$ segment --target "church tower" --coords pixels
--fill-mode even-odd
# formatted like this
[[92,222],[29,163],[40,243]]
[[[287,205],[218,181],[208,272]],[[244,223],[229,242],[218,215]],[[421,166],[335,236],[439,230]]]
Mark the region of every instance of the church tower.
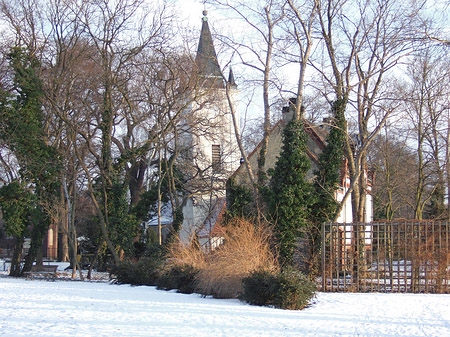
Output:
[[238,92],[233,73],[230,69],[228,80],[224,78],[218,60],[208,22],[207,12],[203,11],[202,25],[195,62],[196,87],[192,94],[191,101],[184,114],[186,121],[186,131],[180,139],[187,165],[189,167],[188,198],[183,208],[183,221],[180,236],[185,243],[200,230],[204,231],[212,228],[225,200],[225,189],[226,181],[233,172],[238,168],[240,157],[230,105],[231,104],[235,113],[236,124],[239,129],[239,117],[236,104]]

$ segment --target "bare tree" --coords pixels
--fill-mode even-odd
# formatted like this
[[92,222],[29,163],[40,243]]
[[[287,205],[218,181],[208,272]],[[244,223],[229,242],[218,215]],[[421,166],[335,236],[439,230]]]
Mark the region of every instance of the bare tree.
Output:
[[411,140],[408,133],[400,128],[396,128],[395,123],[389,125],[385,125],[382,132],[375,138],[368,150],[368,162],[371,168],[375,171],[376,177],[376,183],[372,188],[371,194],[374,200],[374,216],[375,220],[391,220],[395,218],[403,218],[408,219],[413,218],[414,214],[412,204],[412,200],[415,193],[415,185],[410,183],[416,178],[417,158],[409,144]]
[[290,24],[287,31],[294,44],[297,51],[295,54],[290,53],[296,63],[299,62],[299,73],[297,85],[296,100],[294,115],[294,119],[303,119],[306,117],[302,115],[302,110],[303,100],[306,78],[305,78],[310,56],[312,52],[313,44],[313,32],[318,9],[319,9],[319,1],[315,0],[310,3],[300,2],[288,0],[288,8],[287,15]]
[[[114,151],[114,135],[117,131],[123,117],[129,107],[130,100],[127,100],[127,88],[130,81],[128,67],[135,61],[137,56],[145,50],[161,45],[165,41],[164,28],[167,20],[165,8],[155,9],[151,16],[148,12],[142,13],[142,0],[112,2],[107,1],[93,2],[85,1],[76,8],[77,18],[86,32],[86,36],[90,43],[96,50],[98,57],[97,61],[100,69],[101,88],[99,88],[102,98],[101,105],[92,108],[98,109],[98,123],[96,127],[99,131],[99,148],[93,143],[91,137],[83,136],[87,144],[90,153],[95,159],[96,167],[101,188],[101,200],[96,195],[94,189],[94,178],[91,171],[85,163],[83,169],[88,177],[90,193],[98,215],[102,234],[116,264],[120,259],[116,246],[111,239],[109,229],[109,200],[112,196],[111,190],[116,178],[113,165]],[[132,40],[130,34],[134,34]]]
[[[243,26],[247,28],[249,33],[244,35],[251,38],[247,40],[233,40],[225,38],[226,45],[231,47],[239,59],[242,64],[257,72],[262,78],[256,82],[262,84],[262,92],[264,112],[263,135],[260,151],[258,155],[258,159],[257,178],[254,177],[253,171],[242,146],[240,146],[242,158],[244,159],[248,174],[254,190],[255,195],[259,200],[256,183],[262,184],[266,180],[265,165],[265,158],[267,154],[267,148],[271,126],[271,94],[270,92],[274,85],[273,70],[274,66],[273,61],[276,41],[277,39],[276,34],[277,28],[283,19],[285,14],[285,3],[282,1],[268,0],[263,3],[252,3],[240,1],[226,2],[215,0],[212,3],[226,8],[236,15],[239,19]],[[237,136],[239,139],[239,131],[237,130]]]
[[350,171],[351,186],[344,201],[351,193],[354,217],[354,221],[364,221],[365,196],[367,192],[367,172],[366,151],[368,146],[377,134],[391,113],[398,108],[398,104],[393,104],[395,97],[389,96],[389,92],[382,92],[382,85],[390,71],[396,67],[401,59],[412,53],[413,47],[417,10],[412,4],[400,3],[393,1],[369,1],[362,3],[351,1],[337,1],[329,0],[320,2],[319,18],[320,26],[328,62],[323,69],[316,64],[315,67],[334,91],[335,99],[347,102],[347,118],[356,125],[355,137],[350,136],[351,131],[347,129],[346,154]]
[[414,219],[422,219],[426,205],[432,201],[433,217],[443,217],[445,209],[444,203],[446,184],[445,179],[446,153],[448,126],[447,116],[448,110],[448,62],[440,58],[436,60],[431,48],[424,53],[412,59],[408,71],[410,80],[407,90],[407,97],[405,104],[408,120],[412,125],[418,159],[418,167],[415,197],[413,203]]

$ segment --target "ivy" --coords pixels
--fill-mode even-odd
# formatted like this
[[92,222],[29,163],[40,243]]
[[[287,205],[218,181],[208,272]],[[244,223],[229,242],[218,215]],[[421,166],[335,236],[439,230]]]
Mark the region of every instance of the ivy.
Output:
[[[43,207],[44,203],[51,206],[53,198],[59,193],[59,173],[61,169],[61,162],[56,150],[49,145],[44,126],[44,115],[42,109],[41,98],[43,94],[42,83],[39,77],[40,62],[23,48],[12,48],[8,56],[8,60],[13,72],[13,78],[14,90],[8,93],[4,92],[0,95],[1,103],[0,117],[2,121],[0,132],[0,137],[17,159],[20,169],[20,185],[32,189],[36,199],[36,206],[30,218],[33,223],[31,247],[27,256],[23,270],[29,270],[41,247],[42,241],[50,223],[50,219]],[[21,199],[17,199],[18,213],[10,218],[20,219],[22,212],[19,204]],[[14,184],[10,186],[19,193],[19,186]],[[19,223],[14,220],[16,230]],[[24,236],[18,231],[14,234]]]
[[253,211],[252,206],[254,200],[252,192],[247,186],[243,185],[238,185],[233,178],[227,180],[226,192],[227,190],[227,215],[229,218],[246,217],[250,217]]
[[271,178],[269,187],[266,198],[269,212],[275,224],[274,230],[279,249],[280,262],[282,266],[291,265],[293,262],[293,256],[296,240],[308,226],[311,210],[311,206],[314,201],[313,186],[307,179],[307,175],[311,164],[306,152],[307,148],[307,136],[304,129],[304,123],[300,120],[293,120],[288,123],[283,132],[283,144],[280,155],[274,169],[269,171]]
[[18,181],[14,181],[6,185],[5,185],[0,188],[0,206],[5,224],[5,231],[8,236],[18,237],[22,237],[26,234],[26,229],[29,223],[28,219],[32,211],[32,205],[36,202],[34,195],[28,190]]
[[335,198],[335,192],[339,186],[342,164],[344,156],[345,126],[345,116],[344,116],[346,101],[341,99],[334,102],[332,106],[332,110],[334,117],[330,127],[326,142],[326,146],[319,157],[318,168],[315,173],[314,186],[315,194],[317,195],[316,202],[313,208],[312,218],[317,228],[320,228],[321,224],[325,222],[334,221],[338,207],[338,203]]
[[133,249],[133,242],[136,236],[140,222],[138,218],[133,214],[129,214],[129,204],[127,198],[127,191],[122,184],[118,182],[114,182],[110,190],[109,196],[108,213],[110,233],[111,240],[125,251],[130,256]]

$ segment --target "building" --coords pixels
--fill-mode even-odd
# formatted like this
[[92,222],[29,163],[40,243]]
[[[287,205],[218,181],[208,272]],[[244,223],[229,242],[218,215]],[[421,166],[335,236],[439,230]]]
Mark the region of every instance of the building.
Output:
[[[320,154],[325,147],[329,124],[325,119],[323,124],[315,125],[305,121],[305,130],[308,136],[307,145],[307,154],[311,162],[311,169],[309,170],[307,178],[313,180]],[[293,118],[292,99],[289,107],[283,107],[283,118],[274,125],[270,132],[264,169],[265,172],[274,167],[281,152],[282,145],[283,130],[286,124]],[[344,160],[342,164],[340,182],[340,186],[335,192],[335,200],[342,201],[350,186],[350,179],[346,161]],[[352,205],[350,196],[346,201],[338,218],[338,223],[353,223],[353,218]],[[241,165],[232,176],[236,185],[249,185],[249,179],[244,165]],[[373,222],[373,217],[372,195],[370,195],[371,185],[370,180],[368,186],[369,192],[366,198],[365,213],[365,222]],[[252,168],[256,168],[258,164],[258,156],[261,145],[261,143],[249,154],[248,159]]]
[[[188,197],[183,208],[183,222],[180,233],[180,237],[184,242],[188,242],[199,231],[205,232],[205,219],[211,219],[216,218],[217,210],[224,202],[226,194],[225,187],[227,179],[239,166],[240,156],[235,134],[235,125],[239,130],[239,116],[237,105],[239,93],[231,69],[226,80],[219,65],[213,41],[208,22],[207,12],[204,10],[200,37],[195,62],[197,74],[197,90],[195,90],[195,100],[190,97],[191,102],[184,112],[185,133],[180,137],[181,157],[188,164],[183,167],[187,173],[189,182],[187,186]],[[234,120],[231,110],[233,106]]]

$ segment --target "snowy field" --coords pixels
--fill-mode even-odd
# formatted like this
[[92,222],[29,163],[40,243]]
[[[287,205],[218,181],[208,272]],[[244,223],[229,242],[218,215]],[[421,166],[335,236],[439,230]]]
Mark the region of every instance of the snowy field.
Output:
[[450,295],[382,294],[319,293],[311,306],[303,311],[291,311],[247,305],[237,300],[220,300],[157,290],[153,287],[135,287],[98,282],[27,280],[0,276],[0,336],[7,336],[450,336]]

